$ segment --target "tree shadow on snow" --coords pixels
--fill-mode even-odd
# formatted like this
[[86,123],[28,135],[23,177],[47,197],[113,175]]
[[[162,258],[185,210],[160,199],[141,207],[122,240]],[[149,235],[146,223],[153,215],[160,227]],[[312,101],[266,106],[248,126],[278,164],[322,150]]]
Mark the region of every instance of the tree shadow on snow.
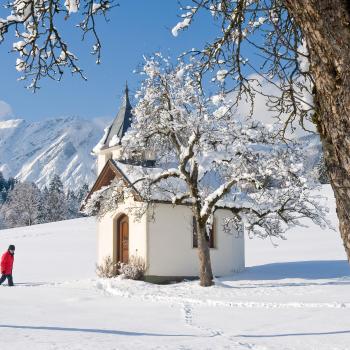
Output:
[[16,282],[15,285],[21,287],[34,287],[46,285],[49,283],[41,282]]
[[313,332],[293,333],[271,334],[259,335],[246,335],[242,334],[235,336],[237,337],[250,338],[272,338],[281,337],[300,336],[309,336],[328,335],[348,334],[350,334],[350,330],[344,330],[340,331],[333,331],[317,332]]
[[[229,277],[223,277],[217,280],[221,286],[230,288],[231,286],[225,284],[225,282],[234,281],[243,281],[247,280],[253,289],[255,285],[251,283],[253,281],[262,281],[292,279],[300,279],[309,280],[306,282],[291,282],[272,284],[271,287],[291,286],[300,285],[333,285],[350,284],[350,268],[348,262],[345,260],[322,260],[320,261],[302,261],[292,262],[274,263],[250,267],[241,272]],[[316,282],[317,280],[329,280],[322,282]],[[269,286],[268,284],[264,284],[265,288]],[[315,282],[311,282],[309,281],[315,280]],[[335,281],[328,281],[333,279]]]
[[164,334],[158,333],[136,332],[132,332],[116,330],[101,329],[79,328],[58,327],[40,326],[35,326],[13,325],[4,325],[0,325],[0,329],[3,328],[13,329],[34,330],[54,331],[75,332],[106,334],[125,336],[142,336],[165,337],[213,337],[216,335],[214,334],[203,336],[204,335],[182,334]]

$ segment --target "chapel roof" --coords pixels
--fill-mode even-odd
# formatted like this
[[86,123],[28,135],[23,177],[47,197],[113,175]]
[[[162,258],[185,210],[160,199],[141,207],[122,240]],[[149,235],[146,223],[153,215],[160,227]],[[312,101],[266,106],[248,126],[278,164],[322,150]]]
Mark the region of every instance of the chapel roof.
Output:
[[[162,180],[158,186],[152,190],[152,193],[147,193],[147,198],[143,197],[142,183],[138,181],[138,180],[145,175],[151,176],[157,174],[164,169],[160,168],[140,166],[122,162],[117,160],[109,159],[100,173],[95,183],[81,206],[80,210],[83,210],[86,204],[93,193],[101,189],[102,187],[109,186],[115,178],[124,181],[125,186],[129,187],[135,198],[138,201],[150,200],[155,203],[164,203],[173,204],[172,197],[178,192],[185,192],[186,186],[184,182],[179,178],[169,178]],[[223,201],[217,204],[217,208],[224,209],[229,209],[231,207]],[[181,205],[191,205],[188,201],[180,204]]]
[[110,126],[107,134],[101,149],[106,149],[115,145],[120,144],[120,141],[125,134],[127,130],[131,125],[132,117],[132,107],[129,98],[129,90],[127,84],[126,85],[125,90],[123,98],[122,104],[115,118]]

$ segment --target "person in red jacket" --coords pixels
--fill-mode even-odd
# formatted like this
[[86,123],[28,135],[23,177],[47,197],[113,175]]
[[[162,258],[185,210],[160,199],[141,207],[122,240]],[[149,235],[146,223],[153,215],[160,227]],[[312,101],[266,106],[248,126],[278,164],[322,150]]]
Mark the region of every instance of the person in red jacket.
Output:
[[0,286],[6,279],[8,280],[8,284],[9,286],[13,286],[13,279],[12,274],[14,259],[15,247],[14,245],[10,245],[8,249],[2,256],[0,265],[1,269],[1,273],[2,275],[0,279]]

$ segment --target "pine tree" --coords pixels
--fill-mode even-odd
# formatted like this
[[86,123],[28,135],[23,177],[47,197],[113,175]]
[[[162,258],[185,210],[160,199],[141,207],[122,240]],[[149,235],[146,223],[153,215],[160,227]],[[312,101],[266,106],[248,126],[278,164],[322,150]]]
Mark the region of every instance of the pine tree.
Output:
[[52,179],[49,185],[49,192],[52,192],[63,193],[63,185],[61,180],[59,176],[60,175],[55,174]]
[[7,196],[8,192],[7,192],[6,188],[3,188],[0,193],[0,203],[5,203]]
[[0,172],[0,192],[2,192],[2,191],[6,186],[6,181],[1,171]]
[[42,189],[41,194],[40,204],[39,215],[39,221],[40,223],[44,223],[48,222],[48,203],[49,191],[47,187],[46,186]]
[[82,185],[78,191],[77,198],[77,199],[79,203],[80,205],[81,203],[86,197],[89,191],[89,187],[86,183]]
[[45,209],[46,213],[45,218],[46,222],[51,222],[63,220],[67,219],[68,211],[67,204],[65,196],[63,189],[63,185],[58,175],[54,175],[54,176],[49,185],[49,189],[46,198],[44,199],[45,203]]
[[15,186],[18,182],[18,180],[14,179],[16,178],[11,177],[9,178],[8,178],[6,186],[7,191],[13,190]]
[[79,204],[77,196],[72,190],[68,190],[67,193],[66,198],[68,213],[68,217],[66,218],[71,219],[76,218],[80,216],[79,213]]

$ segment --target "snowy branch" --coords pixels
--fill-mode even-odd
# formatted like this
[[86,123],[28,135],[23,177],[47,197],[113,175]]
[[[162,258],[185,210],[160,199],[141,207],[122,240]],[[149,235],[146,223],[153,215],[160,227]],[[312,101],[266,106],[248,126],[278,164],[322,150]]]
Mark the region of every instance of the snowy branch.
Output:
[[20,80],[29,79],[30,83],[27,87],[35,91],[39,86],[39,81],[43,78],[48,77],[57,80],[61,79],[65,69],[68,69],[71,73],[80,75],[84,79],[86,79],[82,69],[77,64],[78,59],[76,55],[69,50],[69,45],[63,37],[63,31],[60,31],[58,22],[63,19],[67,21],[74,15],[81,17],[77,25],[82,31],[84,40],[86,35],[91,34],[93,38],[94,42],[91,53],[96,56],[96,63],[100,63],[101,51],[102,46],[96,28],[96,16],[101,15],[105,16],[112,6],[112,0],[99,0],[95,3],[94,0],[85,0],[83,4],[78,0],[66,0],[64,3],[60,0],[14,0],[5,7],[11,12],[6,18],[0,18],[0,43],[8,36],[11,28],[13,28],[18,41],[13,44],[13,51],[18,53],[19,56],[16,61],[16,68],[22,75]]
[[[252,114],[256,97],[259,93],[266,98],[269,109],[278,118],[285,123],[280,132],[284,135],[289,127],[294,131],[297,123],[304,130],[309,130],[314,112],[313,107],[313,80],[309,71],[309,54],[306,42],[300,30],[283,1],[278,0],[268,1],[257,1],[239,0],[235,1],[217,0],[187,0],[185,5],[182,9],[181,21],[173,27],[173,35],[178,37],[179,31],[189,28],[194,20],[203,11],[211,13],[214,25],[220,29],[218,35],[207,42],[203,48],[189,50],[186,55],[198,58],[200,63],[197,67],[198,74],[201,80],[208,74],[216,81],[220,83],[226,92],[232,92],[232,105],[239,106],[244,100],[250,105]],[[261,82],[272,87],[269,92],[264,92]]]

